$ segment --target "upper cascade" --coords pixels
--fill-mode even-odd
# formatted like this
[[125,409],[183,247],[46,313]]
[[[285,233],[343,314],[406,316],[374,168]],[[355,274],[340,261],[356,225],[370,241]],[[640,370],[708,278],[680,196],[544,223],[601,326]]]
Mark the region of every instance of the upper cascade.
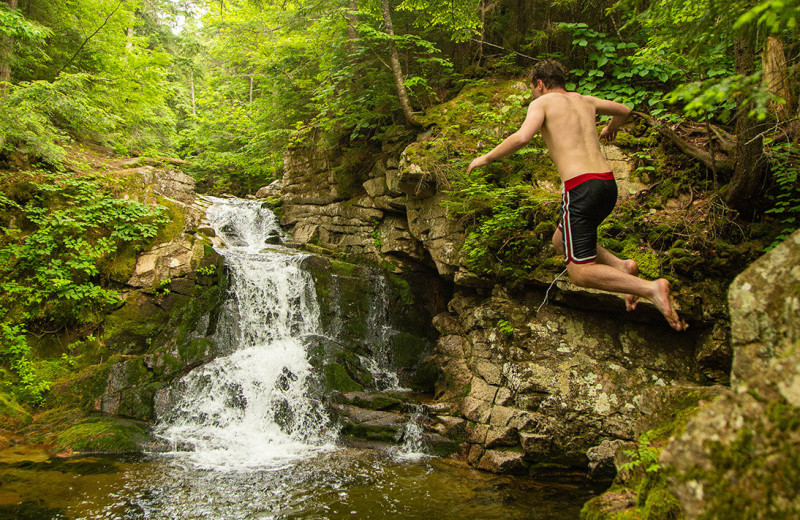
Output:
[[231,280],[228,300],[224,307],[218,334],[232,352],[190,372],[174,388],[176,405],[161,417],[157,433],[175,446],[191,448],[191,458],[202,466],[230,468],[270,466],[315,453],[332,443],[337,435],[321,405],[308,392],[311,369],[307,355],[305,339],[320,333],[319,310],[311,276],[299,266],[305,255],[281,247],[268,245],[268,238],[281,232],[274,214],[256,202],[233,199],[213,199],[214,204],[208,210],[208,219],[226,247],[220,247],[218,252],[225,258]]

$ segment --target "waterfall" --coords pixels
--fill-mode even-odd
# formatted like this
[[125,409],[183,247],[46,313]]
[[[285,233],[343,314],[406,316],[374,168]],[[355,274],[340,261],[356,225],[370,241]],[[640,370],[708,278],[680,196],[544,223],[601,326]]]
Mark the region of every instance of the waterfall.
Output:
[[173,445],[190,451],[182,453],[201,466],[218,468],[277,467],[289,460],[305,457],[330,447],[337,436],[320,403],[308,394],[311,371],[304,340],[320,333],[319,311],[311,275],[299,267],[305,255],[278,245],[270,245],[281,233],[275,216],[258,202],[233,199],[212,199],[213,205],[208,209],[207,218],[224,245],[217,250],[225,259],[230,278],[230,289],[220,328],[221,341],[229,342],[230,355],[217,358],[187,374],[173,389],[179,396],[176,405],[161,417],[155,433]]
[[418,460],[427,456],[425,449],[425,443],[423,438],[424,430],[423,422],[425,419],[425,411],[422,405],[411,405],[411,411],[408,422],[405,425],[398,440],[402,443],[393,451],[397,458],[408,460]]
[[370,356],[359,356],[362,366],[372,374],[374,387],[379,391],[392,390],[402,391],[407,390],[401,387],[397,373],[391,368],[390,349],[390,342],[392,335],[396,333],[388,322],[389,304],[388,298],[389,290],[384,273],[377,272],[371,278],[375,290],[371,293],[369,314],[367,318],[367,342],[370,347]]

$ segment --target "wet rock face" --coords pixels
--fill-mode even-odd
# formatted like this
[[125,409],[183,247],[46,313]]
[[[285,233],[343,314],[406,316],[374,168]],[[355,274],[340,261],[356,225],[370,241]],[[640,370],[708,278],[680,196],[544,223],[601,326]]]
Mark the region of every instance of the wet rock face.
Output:
[[[673,333],[654,306],[642,303],[634,314],[626,314],[621,296],[578,288],[563,279],[550,294],[550,303],[537,313],[550,280],[539,280],[540,287],[528,288],[511,294],[466,269],[463,256],[464,230],[442,207],[447,195],[436,189],[436,175],[410,160],[411,147],[377,158],[365,181],[347,194],[339,185],[330,163],[315,150],[288,151],[282,195],[284,220],[296,240],[379,261],[390,260],[399,270],[423,272],[428,279],[455,285],[455,294],[444,313],[442,304],[433,322],[440,335],[433,360],[442,373],[435,391],[440,406],[436,420],[443,434],[464,440],[463,453],[471,465],[495,472],[528,472],[543,468],[609,470],[614,451],[607,447],[620,440],[633,441],[642,433],[642,425],[655,422],[660,409],[653,405],[652,388],[661,389],[666,396],[675,389],[727,379],[730,356],[727,326],[714,323],[724,305],[709,305],[712,295],[695,298],[697,309],[681,309],[695,314],[695,326],[686,334]],[[614,147],[612,161],[616,177],[626,191],[639,188],[630,177],[631,163]]]
[[[309,347],[312,363],[324,377],[326,389],[338,392],[347,392],[366,389],[379,390],[396,385],[422,392],[432,392],[438,373],[428,358],[435,344],[436,332],[431,323],[431,318],[436,312],[435,300],[437,292],[443,290],[434,284],[420,283],[412,277],[408,279],[374,268],[333,260],[319,256],[309,256],[304,261],[304,268],[313,276],[320,312],[321,325],[326,338],[317,338],[318,345]],[[365,366],[363,357],[371,360],[377,365],[371,369]],[[384,379],[382,371],[396,375],[398,380]]]
[[151,169],[141,172],[132,195],[161,203],[169,209],[172,222],[161,231],[155,244],[137,257],[132,271],[127,279],[124,305],[105,319],[104,340],[118,360],[110,362],[104,388],[100,394],[94,396],[93,408],[104,413],[143,420],[153,420],[155,394],[169,381],[187,368],[209,360],[218,353],[213,341],[209,338],[214,334],[218,309],[223,299],[224,271],[221,257],[212,249],[209,236],[202,231],[202,220],[208,203],[198,200],[194,191],[194,180],[180,171]]
[[683,435],[671,441],[661,454],[661,461],[670,472],[671,489],[679,499],[687,518],[797,518],[800,514],[800,422],[800,271],[800,230],[781,245],[762,257],[736,278],[729,291],[732,343],[734,358],[731,389],[702,409],[691,419]]
[[446,217],[446,211],[440,204],[443,195],[435,193],[431,176],[404,160],[398,148],[394,154],[380,155],[368,173],[369,179],[344,191],[331,165],[322,152],[315,150],[296,150],[287,152],[284,162],[286,171],[283,181],[281,196],[284,206],[282,225],[288,228],[296,241],[303,243],[315,243],[327,248],[377,261],[388,260],[394,264],[415,269],[435,267],[440,275],[451,279],[458,263],[458,252],[464,239],[462,230]]
[[652,414],[648,393],[654,388],[690,383],[696,380],[693,355],[695,338],[671,332],[666,323],[636,324],[609,313],[589,313],[550,304],[535,312],[544,295],[537,291],[511,296],[497,286],[488,297],[461,289],[449,304],[449,312],[436,317],[435,324],[442,335],[438,343],[436,360],[445,373],[436,395],[440,400],[451,403],[455,415],[465,418],[470,462],[491,471],[520,471],[520,467],[534,472],[543,467],[565,469],[607,463],[614,453],[601,457],[600,448],[615,440],[633,440],[637,436],[636,426],[642,417]]

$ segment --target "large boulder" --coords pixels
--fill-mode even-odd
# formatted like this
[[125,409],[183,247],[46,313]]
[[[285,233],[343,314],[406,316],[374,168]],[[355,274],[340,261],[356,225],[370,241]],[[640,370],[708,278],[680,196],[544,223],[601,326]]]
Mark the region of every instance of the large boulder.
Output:
[[689,422],[684,433],[670,442],[661,453],[661,462],[669,473],[669,482],[687,518],[742,518],[767,519],[800,517],[800,402],[800,240],[800,231],[796,231],[790,238],[754,263],[734,281],[729,292],[732,344],[734,355],[731,389],[702,409]]

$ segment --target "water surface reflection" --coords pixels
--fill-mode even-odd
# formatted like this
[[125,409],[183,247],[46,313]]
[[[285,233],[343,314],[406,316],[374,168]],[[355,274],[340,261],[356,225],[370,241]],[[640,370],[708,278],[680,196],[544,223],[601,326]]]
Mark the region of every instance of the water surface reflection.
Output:
[[112,457],[102,456],[50,459],[32,453],[0,456],[0,519],[242,519],[442,519],[563,520],[576,518],[583,502],[602,490],[577,481],[538,481],[528,478],[492,475],[441,459],[399,460],[386,453],[361,449],[347,448],[269,470],[226,471],[199,469],[181,456]]

